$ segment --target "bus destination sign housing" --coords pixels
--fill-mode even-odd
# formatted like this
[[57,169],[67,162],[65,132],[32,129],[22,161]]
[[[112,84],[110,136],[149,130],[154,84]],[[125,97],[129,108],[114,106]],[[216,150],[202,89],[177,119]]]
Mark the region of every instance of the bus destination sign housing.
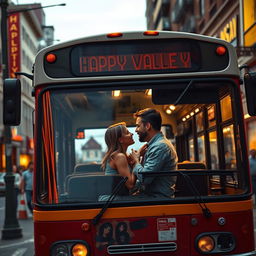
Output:
[[[65,48],[51,52],[57,56],[55,63],[44,62],[45,72],[51,77],[85,77],[98,76],[121,75],[131,75],[154,74],[189,72],[212,71],[221,70],[228,65],[228,53],[223,56],[218,56],[215,51],[217,45],[206,42],[187,39],[162,39],[156,40],[142,40],[116,41],[79,44],[69,48]],[[212,62],[210,66],[204,59],[208,59],[210,54]],[[204,58],[204,53],[208,55],[208,58]],[[155,46],[159,43],[159,48]]]

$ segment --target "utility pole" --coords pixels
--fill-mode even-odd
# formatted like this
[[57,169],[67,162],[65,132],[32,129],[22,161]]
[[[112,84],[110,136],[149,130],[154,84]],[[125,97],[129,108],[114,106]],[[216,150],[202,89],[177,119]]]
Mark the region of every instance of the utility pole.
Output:
[[[14,187],[14,181],[15,177],[12,171],[12,155],[11,126],[5,126],[4,129],[5,154],[6,158],[6,170],[5,181],[6,185],[5,198],[6,196],[5,205],[5,219],[4,226],[2,232],[2,239],[11,239],[18,238],[22,237],[22,230],[19,224],[17,219],[16,202],[16,195]],[[8,70],[8,47],[7,28],[8,14],[7,16],[8,0],[0,0],[1,12],[1,31],[2,53],[2,60],[3,80],[9,77]]]

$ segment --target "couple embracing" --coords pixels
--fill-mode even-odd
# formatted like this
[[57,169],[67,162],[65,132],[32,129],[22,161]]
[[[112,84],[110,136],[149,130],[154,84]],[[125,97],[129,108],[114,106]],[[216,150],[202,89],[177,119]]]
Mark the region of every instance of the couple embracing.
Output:
[[174,177],[168,176],[157,176],[149,177],[144,179],[140,173],[153,172],[168,172],[176,169],[177,159],[177,155],[173,145],[171,143],[161,132],[162,119],[159,111],[149,108],[147,108],[135,113],[134,116],[136,119],[136,127],[135,132],[138,134],[140,142],[148,142],[137,151],[132,149],[131,154],[127,155],[127,149],[130,145],[134,144],[133,135],[127,128],[125,122],[112,125],[107,129],[105,136],[105,140],[108,148],[102,162],[102,166],[106,175],[118,174],[128,178],[126,185],[129,190],[132,191],[138,190],[144,195],[152,197],[165,197],[169,198],[173,196],[175,181]]

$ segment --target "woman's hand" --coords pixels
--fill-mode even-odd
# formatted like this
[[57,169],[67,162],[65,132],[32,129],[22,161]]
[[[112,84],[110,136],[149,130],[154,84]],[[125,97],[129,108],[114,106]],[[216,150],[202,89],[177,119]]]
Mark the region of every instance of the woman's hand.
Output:
[[140,158],[140,152],[136,150],[132,149],[131,150],[131,155],[130,153],[129,158],[132,160],[130,161],[134,163],[133,164],[139,163],[140,161],[139,162]]

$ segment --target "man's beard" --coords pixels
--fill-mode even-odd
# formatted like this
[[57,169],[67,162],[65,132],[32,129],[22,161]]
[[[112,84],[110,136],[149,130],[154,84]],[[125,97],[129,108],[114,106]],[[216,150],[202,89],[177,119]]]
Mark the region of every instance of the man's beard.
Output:
[[146,130],[145,132],[141,132],[139,135],[139,140],[140,142],[144,142],[147,140],[145,140],[148,134]]

